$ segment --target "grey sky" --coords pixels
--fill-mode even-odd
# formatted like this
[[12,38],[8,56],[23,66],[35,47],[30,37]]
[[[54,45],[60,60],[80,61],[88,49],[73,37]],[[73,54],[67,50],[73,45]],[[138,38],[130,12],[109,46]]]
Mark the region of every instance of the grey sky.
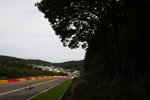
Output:
[[84,59],[85,51],[86,50],[80,49],[72,50],[66,47],[63,47],[62,44],[59,39],[55,34],[48,22],[44,17],[44,15],[40,12],[38,10],[34,5],[38,0],[0,0],[0,55],[6,55],[11,56],[28,59],[39,59],[54,62],[60,62],[72,60],[79,60]]

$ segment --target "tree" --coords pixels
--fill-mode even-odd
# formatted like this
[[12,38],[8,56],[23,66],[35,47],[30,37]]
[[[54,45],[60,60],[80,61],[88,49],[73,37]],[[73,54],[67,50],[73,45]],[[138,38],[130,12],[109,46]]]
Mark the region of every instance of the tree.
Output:
[[[83,0],[67,0],[63,1],[57,0],[44,0],[39,3],[35,4],[38,6],[39,10],[45,14],[45,18],[48,18],[51,24],[57,35],[59,35],[65,47],[66,46],[67,46],[71,48],[76,48],[80,46],[84,47],[82,48],[86,48],[91,52],[95,52],[95,51],[99,52],[103,52],[105,57],[104,59],[106,60],[107,66],[110,66],[110,63],[109,58],[110,60],[109,42],[111,42],[109,38],[113,38],[113,40],[116,39],[115,36],[111,35],[113,33],[114,25],[113,16],[121,16],[121,11],[119,8],[120,12],[118,13],[112,13],[112,10],[114,6],[119,6],[120,4],[121,3],[113,0],[87,0],[89,1]],[[88,67],[85,67],[85,71],[87,68],[87,71],[91,70],[93,67],[92,68]]]
[[[128,73],[132,69],[132,65],[137,66],[137,62],[149,59],[149,51],[148,53],[149,48],[148,43],[149,41],[147,33],[149,33],[148,27],[150,14],[148,14],[150,1],[146,0],[115,0],[58,0],[42,0],[41,2],[36,4],[40,11],[44,13],[46,19],[47,17],[49,21],[56,33],[60,38],[64,45],[72,49],[80,47],[86,48],[87,51],[85,61],[85,71],[90,74],[96,74],[97,77],[99,73],[104,73],[100,76],[116,76],[118,73],[118,76],[127,77],[125,69],[127,68]],[[143,25],[142,22],[146,23],[146,25]],[[145,45],[141,45],[141,43],[144,44]]]
[[[65,46],[69,46],[71,48],[76,48],[80,46],[81,46],[84,48],[86,48],[90,43],[93,37],[96,36],[98,28],[101,23],[99,23],[103,20],[105,20],[105,18],[107,15],[107,9],[111,8],[110,5],[111,1],[109,0],[87,0],[89,1],[83,0],[62,0],[64,1],[58,0],[44,0],[36,4],[38,6],[39,10],[45,14],[45,18],[48,18],[52,26],[56,33],[56,35],[59,35],[61,39]],[[109,20],[108,23],[109,25]]]

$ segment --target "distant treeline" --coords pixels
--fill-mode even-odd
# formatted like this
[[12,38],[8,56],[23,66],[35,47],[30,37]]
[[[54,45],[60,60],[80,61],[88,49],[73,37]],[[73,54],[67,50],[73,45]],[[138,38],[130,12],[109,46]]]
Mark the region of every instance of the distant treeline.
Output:
[[[0,56],[0,78],[11,78],[24,77],[35,76],[48,75],[52,75],[50,76],[57,75],[67,75],[64,73],[57,73],[48,71],[44,71],[38,68],[33,68],[33,62],[29,61],[29,63],[27,60],[15,58],[12,57]],[[38,63],[39,65],[44,63]],[[37,65],[37,62],[34,62],[34,64],[36,63]]]
[[45,61],[39,60],[28,59],[26,60],[27,59],[22,59],[13,57],[5,56],[0,56],[0,63],[3,62],[7,62],[7,65],[9,65],[9,63],[13,62],[13,64],[10,64],[14,66],[15,65],[15,61],[19,67],[21,62],[21,66],[25,66],[23,65],[27,66],[26,65],[30,66],[32,64],[33,65],[37,65],[50,66],[54,66],[61,67],[65,69],[67,69],[78,70],[83,71],[83,68],[84,60],[76,61],[71,61],[59,63],[53,63]]
[[81,61],[70,61],[61,63],[57,63],[53,64],[53,65],[61,67],[65,69],[79,70],[79,71],[83,72],[85,70],[83,68],[84,64],[84,60],[79,60]]

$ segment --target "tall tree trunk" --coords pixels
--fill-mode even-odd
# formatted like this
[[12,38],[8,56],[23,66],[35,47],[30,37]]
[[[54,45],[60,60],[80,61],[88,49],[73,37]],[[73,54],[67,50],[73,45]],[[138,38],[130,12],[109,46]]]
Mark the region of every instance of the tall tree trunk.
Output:
[[122,64],[121,51],[120,46],[119,35],[118,22],[117,13],[116,4],[116,0],[112,0],[112,21],[114,30],[115,38],[116,49],[116,53],[118,57],[118,61],[117,72],[118,75],[116,76],[120,76],[118,77],[122,76]]

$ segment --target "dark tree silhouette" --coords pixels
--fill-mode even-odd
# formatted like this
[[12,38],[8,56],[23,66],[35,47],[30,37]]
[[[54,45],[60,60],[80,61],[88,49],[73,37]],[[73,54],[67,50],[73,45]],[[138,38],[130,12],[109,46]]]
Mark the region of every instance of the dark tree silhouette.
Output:
[[81,46],[84,48],[86,48],[90,43],[93,38],[94,37],[103,30],[102,27],[106,28],[107,27],[111,27],[111,25],[110,18],[107,18],[109,14],[108,12],[109,12],[112,7],[111,6],[111,0],[87,0],[89,1],[83,0],[62,0],[64,1],[58,0],[44,0],[39,3],[35,4],[38,6],[39,10],[45,14],[45,18],[49,18],[48,19],[56,33],[56,34],[60,36],[61,40],[64,44],[65,46],[69,46],[71,48],[76,48],[80,46]]
[[150,10],[148,5],[150,4],[149,0],[42,0],[41,2],[36,4],[39,10],[45,14],[45,18],[48,18],[49,21],[56,33],[60,38],[64,45],[72,49],[80,47],[86,48],[87,52],[86,51],[85,63],[84,67],[86,72],[90,76],[115,77],[116,75],[122,77],[134,77],[136,74],[135,73],[139,71],[141,67],[137,68],[146,62],[147,62],[150,56],[149,51],[150,49],[148,45],[149,41],[149,29],[150,19],[149,21],[150,15],[149,10]]
[[[116,7],[121,6],[121,2],[113,0],[87,0],[89,1],[83,0],[67,0],[63,1],[57,0],[44,0],[39,3],[35,4],[38,6],[39,10],[45,14],[45,18],[48,18],[51,24],[57,35],[59,35],[65,47],[66,46],[67,46],[71,48],[76,48],[80,46],[84,47],[82,48],[86,48],[91,52],[104,53],[104,58],[99,56],[98,59],[101,59],[106,61],[107,70],[110,71],[109,74],[111,73],[110,62],[110,42],[115,41],[117,42],[114,43],[118,49],[118,62],[120,59],[119,54],[118,31],[116,23],[114,20],[116,20],[116,16],[121,16],[122,12],[121,9],[117,9]],[[94,66],[90,65],[85,61],[85,71],[93,70]],[[114,33],[117,35],[112,35]],[[115,44],[118,43],[118,46]],[[96,55],[96,53],[92,55]],[[92,60],[91,63],[93,63]],[[86,62],[87,63],[87,67],[86,64]]]

